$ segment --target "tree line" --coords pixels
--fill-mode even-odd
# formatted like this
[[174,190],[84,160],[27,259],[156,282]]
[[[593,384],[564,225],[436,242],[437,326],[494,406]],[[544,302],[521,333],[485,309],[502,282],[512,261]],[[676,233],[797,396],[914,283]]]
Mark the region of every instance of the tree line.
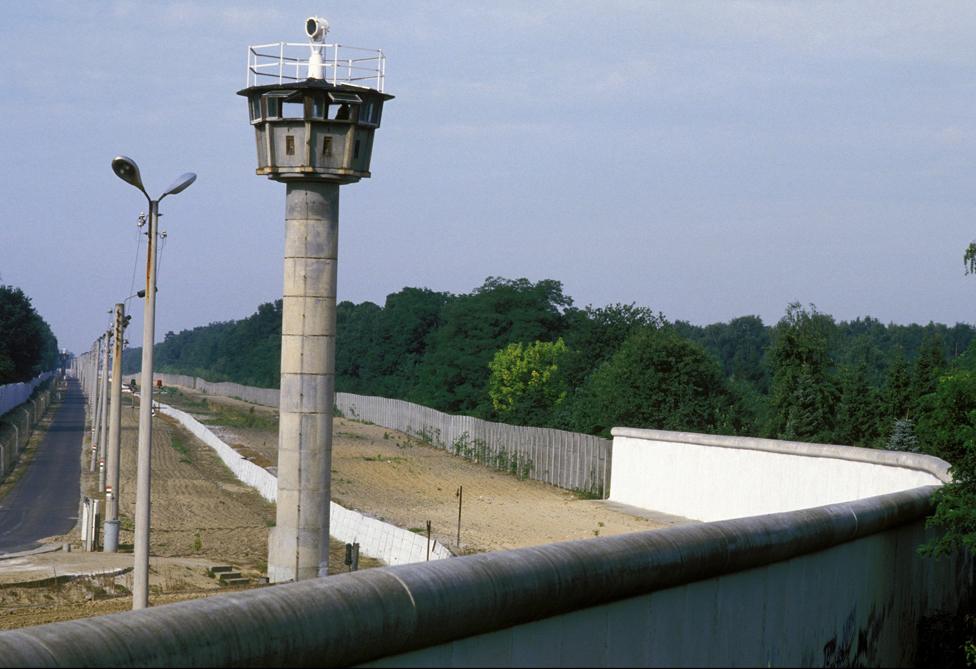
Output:
[[[634,304],[577,307],[558,281],[491,278],[469,293],[456,294],[409,287],[388,296],[383,304],[341,302],[337,307],[336,386],[341,391],[403,399],[452,413],[464,413],[491,420],[608,435],[611,427],[619,425],[925,451],[952,461],[962,455],[962,427],[976,424],[967,413],[976,410],[976,352],[970,350],[975,330],[967,324],[888,325],[870,317],[841,322],[809,305],[789,304],[778,323],[766,326],[757,315],[705,326],[669,320],[662,314]],[[279,381],[281,301],[264,304],[250,317],[167,334],[154,353],[158,370],[275,388]],[[126,351],[126,371],[137,369],[141,350]]]
[[0,285],[0,385],[29,381],[42,372],[52,370],[58,365],[60,358],[57,340],[46,321],[36,312],[29,297],[19,288],[8,285]]

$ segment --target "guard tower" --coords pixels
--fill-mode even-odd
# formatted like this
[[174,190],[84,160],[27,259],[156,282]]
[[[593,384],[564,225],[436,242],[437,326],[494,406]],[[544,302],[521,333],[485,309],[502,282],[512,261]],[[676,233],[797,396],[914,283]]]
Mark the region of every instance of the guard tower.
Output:
[[269,538],[268,577],[272,583],[326,576],[328,564],[332,434],[332,416],[335,392],[335,321],[338,232],[339,186],[369,177],[374,134],[380,123],[384,103],[393,97],[384,93],[385,57],[381,51],[324,43],[329,27],[327,20],[311,16],[306,22],[307,43],[282,43],[251,46],[248,51],[247,87],[238,93],[246,97],[255,134],[258,162],[256,173],[286,184],[284,278],[279,420],[277,522]]

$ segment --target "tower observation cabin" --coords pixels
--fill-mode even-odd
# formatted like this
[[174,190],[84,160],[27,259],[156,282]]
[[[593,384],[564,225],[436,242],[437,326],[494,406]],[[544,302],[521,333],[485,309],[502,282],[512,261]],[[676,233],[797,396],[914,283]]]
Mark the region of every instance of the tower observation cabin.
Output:
[[248,47],[247,87],[237,93],[247,98],[250,121],[255,130],[258,165],[256,173],[280,181],[295,179],[328,181],[341,184],[353,183],[370,176],[370,162],[375,131],[380,126],[384,102],[394,97],[383,92],[386,60],[382,50],[323,43],[329,24],[323,19],[311,16],[306,23],[307,43],[276,43]]

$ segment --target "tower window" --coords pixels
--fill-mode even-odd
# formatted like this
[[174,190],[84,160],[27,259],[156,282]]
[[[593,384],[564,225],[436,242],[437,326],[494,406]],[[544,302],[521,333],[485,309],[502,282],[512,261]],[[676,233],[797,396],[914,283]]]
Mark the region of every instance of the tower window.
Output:
[[356,138],[354,145],[353,157],[354,159],[358,159],[360,150],[360,140]]
[[286,135],[286,147],[285,145],[287,155],[295,155],[295,143],[293,135]]
[[324,136],[322,143],[322,156],[332,156],[332,136]]
[[281,118],[281,98],[279,97],[268,96],[266,99],[267,115],[268,118]]
[[326,112],[326,107],[324,98],[317,95],[312,98],[311,111],[311,118],[321,119],[325,118]]

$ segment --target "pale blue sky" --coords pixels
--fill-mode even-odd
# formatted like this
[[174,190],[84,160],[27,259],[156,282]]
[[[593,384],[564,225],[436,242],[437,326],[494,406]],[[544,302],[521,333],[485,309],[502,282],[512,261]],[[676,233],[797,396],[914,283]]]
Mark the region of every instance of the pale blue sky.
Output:
[[[634,301],[675,318],[702,324],[754,313],[773,324],[791,301],[811,302],[841,320],[869,314],[887,322],[972,322],[976,279],[963,276],[962,251],[976,235],[976,38],[976,4],[969,2],[487,2],[359,2],[48,2],[3,4],[0,114],[4,158],[0,183],[0,281],[22,287],[68,349],[82,353],[108,322],[107,309],[130,293],[142,196],[112,175],[109,160],[119,152],[136,159],[153,194],[185,170],[199,173],[196,185],[163,203],[162,227],[170,232],[160,266],[157,334],[243,316],[280,295],[284,186],[256,176],[253,139],[242,97],[247,44],[301,40],[304,17],[319,14],[332,22],[330,41],[385,49],[390,102],[375,144],[372,179],[342,189],[339,299],[377,301],[407,285],[466,293],[490,275],[558,279],[579,305]],[[141,301],[133,300],[132,342],[141,342]]]

